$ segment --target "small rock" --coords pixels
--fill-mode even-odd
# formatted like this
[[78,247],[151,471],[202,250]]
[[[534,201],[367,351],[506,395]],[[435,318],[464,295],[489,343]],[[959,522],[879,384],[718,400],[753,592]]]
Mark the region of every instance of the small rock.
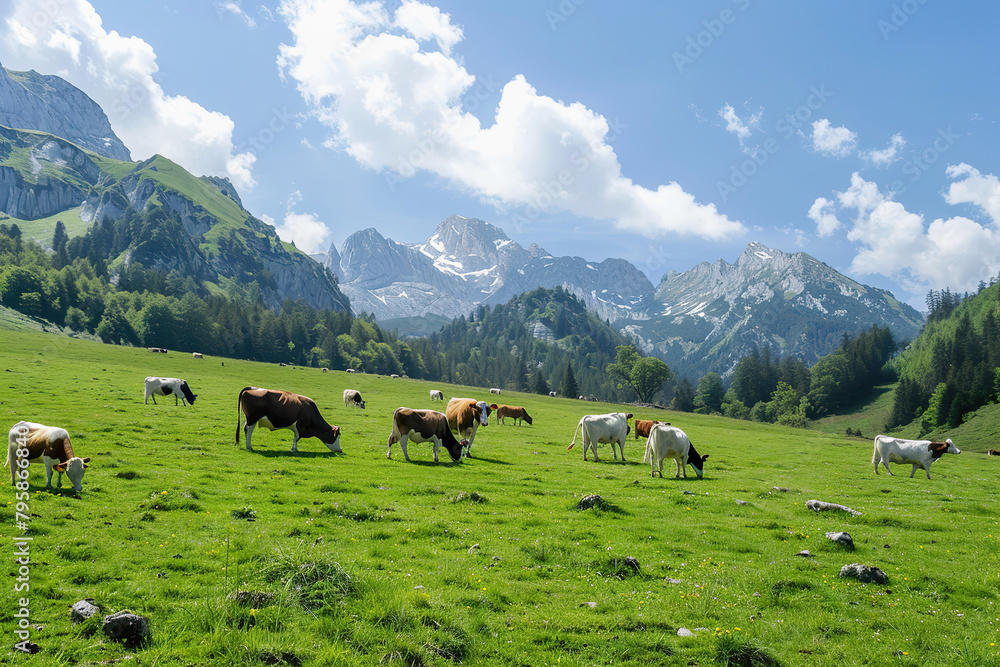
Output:
[[578,504],[578,509],[582,510],[589,509],[596,506],[600,506],[603,504],[603,500],[601,496],[596,494],[585,496]]
[[855,549],[852,537],[846,532],[826,532],[825,535],[830,540],[842,545],[852,551]]
[[775,486],[771,489],[777,492],[782,492],[782,493],[790,491],[788,490],[790,489],[783,487]]
[[596,609],[597,605],[597,603],[593,601],[587,601],[589,602],[585,602],[580,605],[581,607],[585,606],[590,608],[592,609]]
[[665,579],[665,582],[669,584],[678,584],[682,583],[682,580],[670,578],[669,577]]
[[640,565],[638,560],[631,556],[624,559],[624,564],[629,568],[636,572],[640,572]]
[[99,607],[93,604],[93,599],[89,598],[76,602],[71,608],[70,619],[74,624],[82,622],[94,615],[99,611]]
[[689,490],[682,491],[684,495],[695,495],[694,492],[693,492]]
[[812,554],[807,550],[802,550],[795,555],[803,557],[808,557],[810,558],[815,556]]
[[416,585],[415,587],[414,585],[414,590],[423,590],[425,586],[421,585]]
[[842,567],[839,573],[838,577],[852,577],[858,579],[859,582],[863,583],[888,584],[888,577],[883,571],[876,567],[854,563]]
[[686,628],[682,627],[677,630],[677,636],[682,637],[692,637],[696,635],[693,632]]
[[149,623],[146,617],[124,610],[104,617],[103,622],[103,630],[106,636],[113,640],[122,642],[129,646],[136,646],[142,643],[149,635]]
[[746,505],[748,504],[747,501],[738,499],[734,502],[738,505]]

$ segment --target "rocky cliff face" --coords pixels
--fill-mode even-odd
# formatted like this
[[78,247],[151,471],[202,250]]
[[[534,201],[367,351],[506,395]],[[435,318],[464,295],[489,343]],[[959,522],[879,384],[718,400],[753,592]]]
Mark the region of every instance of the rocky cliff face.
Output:
[[42,131],[62,138],[101,155],[123,161],[131,160],[129,151],[115,134],[103,109],[83,92],[57,76],[42,75],[34,71],[16,72],[0,67],[0,124],[12,128]]

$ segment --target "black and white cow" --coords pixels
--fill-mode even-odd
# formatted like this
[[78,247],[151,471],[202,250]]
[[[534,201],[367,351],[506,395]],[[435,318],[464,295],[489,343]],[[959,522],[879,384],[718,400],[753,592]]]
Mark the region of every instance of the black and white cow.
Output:
[[343,396],[345,407],[360,407],[361,409],[365,409],[365,403],[359,391],[352,389],[344,389]]
[[156,405],[155,395],[167,396],[173,395],[175,399],[175,406],[180,399],[181,404],[189,403],[193,405],[197,396],[193,394],[187,382],[183,379],[150,376],[145,379],[145,398],[144,403],[148,403],[149,398],[152,397]]

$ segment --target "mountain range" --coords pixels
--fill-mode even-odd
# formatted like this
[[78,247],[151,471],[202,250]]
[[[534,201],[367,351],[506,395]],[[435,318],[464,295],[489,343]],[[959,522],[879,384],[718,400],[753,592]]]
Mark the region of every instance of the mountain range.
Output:
[[279,239],[274,229],[246,211],[233,185],[224,178],[193,175],[161,155],[137,162],[114,133],[105,112],[85,94],[58,77],[0,69],[0,212],[43,243],[51,239],[56,220],[63,221],[71,235],[82,235],[89,225],[152,211],[177,218],[180,236],[165,243],[138,242],[106,261],[112,271],[131,262],[196,278],[205,291],[239,294],[256,284],[265,303],[276,309],[286,299],[298,299],[314,307],[367,312],[404,330],[409,320],[424,330],[484,306],[494,306],[533,289],[559,287],[581,299],[590,311],[628,335],[646,353],[663,357],[679,375],[697,377],[711,370],[727,375],[742,356],[762,347],[811,362],[837,348],[843,337],[875,325],[888,326],[898,338],[914,338],[922,324],[922,315],[887,292],[857,283],[805,253],[790,254],[752,242],[735,262],[704,263],[682,273],[670,272],[656,285],[632,264],[619,258],[595,262],[578,257],[556,256],[535,244],[525,248],[489,222],[455,215],[439,223],[427,241],[401,244],[371,228],[353,233],[342,246],[311,257]]

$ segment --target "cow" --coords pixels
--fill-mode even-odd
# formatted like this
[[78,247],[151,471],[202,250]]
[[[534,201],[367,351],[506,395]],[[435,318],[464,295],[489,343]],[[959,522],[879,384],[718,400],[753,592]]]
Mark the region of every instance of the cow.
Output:
[[574,440],[566,450],[571,450],[575,445],[577,433],[582,431],[583,447],[583,460],[587,461],[587,451],[588,447],[592,448],[595,461],[599,461],[597,450],[597,443],[611,443],[613,455],[617,461],[618,453],[614,450],[617,442],[623,463],[625,461],[623,447],[629,431],[628,419],[633,417],[632,413],[623,413],[619,412],[599,415],[586,415],[582,417],[574,431]]
[[491,388],[490,387],[489,392],[494,395],[500,395],[501,393],[501,389],[497,388]]
[[155,395],[168,396],[172,394],[175,398],[175,405],[177,405],[179,399],[182,405],[189,403],[193,405],[198,395],[193,394],[186,380],[177,378],[170,378],[152,376],[145,378],[145,398],[144,403],[148,404],[149,397],[152,397],[156,405]]
[[193,352],[192,355],[193,359],[202,359],[204,358],[202,353]]
[[471,457],[471,449],[479,426],[488,426],[488,420],[490,413],[490,407],[485,402],[467,398],[451,398],[447,405],[446,411],[449,427],[462,438],[468,441],[465,451],[465,456]]
[[681,429],[662,423],[656,423],[651,429],[647,439],[643,462],[649,461],[651,465],[651,473],[654,478],[658,471],[662,480],[662,473],[663,461],[668,457],[674,459],[676,467],[675,478],[686,477],[686,467],[689,463],[695,471],[699,479],[703,477],[704,463],[710,455],[700,456],[687,435]]
[[322,417],[317,406],[311,398],[297,394],[280,390],[271,390],[247,386],[240,391],[238,398],[238,419],[236,433],[236,444],[239,444],[240,434],[241,410],[247,421],[244,427],[247,451],[253,451],[251,445],[251,437],[254,427],[258,424],[271,430],[290,429],[294,436],[291,452],[297,453],[297,443],[300,438],[316,437],[326,444],[332,453],[341,453],[340,440],[340,427],[328,424]]
[[430,390],[429,392],[430,400],[443,400],[443,395],[442,391],[438,390]]
[[360,407],[361,409],[365,409],[365,403],[362,399],[360,392],[353,389],[344,389],[343,396],[345,407]]
[[1000,450],[992,449],[988,449],[987,451],[987,455],[990,456],[1000,456]]
[[391,373],[390,378],[394,379],[398,379],[400,376],[397,374],[392,374]]
[[351,374],[358,372],[355,370],[357,369],[349,368],[345,371],[348,373],[353,373]]
[[286,367],[289,365],[284,362],[279,362],[279,367]]
[[328,372],[328,368],[323,367],[321,370],[322,373],[326,373]]
[[387,458],[391,458],[391,449],[394,443],[400,443],[406,462],[410,461],[407,451],[407,441],[422,442],[432,442],[434,461],[439,463],[439,452],[442,445],[446,448],[453,462],[461,462],[464,451],[470,443],[465,439],[459,441],[453,436],[446,414],[431,410],[416,410],[400,406],[393,414],[393,427],[388,439]]
[[519,421],[524,421],[530,425],[534,422],[523,407],[504,405],[496,407],[497,422],[504,425],[506,417],[512,418],[517,425]]
[[551,397],[556,397],[557,395],[558,394],[554,391],[550,391],[548,395]]
[[41,457],[46,467],[46,489],[52,490],[51,479],[53,470],[59,472],[56,487],[61,487],[62,476],[64,472],[76,492],[81,492],[84,473],[90,461],[90,457],[82,458],[75,456],[68,433],[65,429],[24,421],[20,421],[12,427],[9,433],[9,441],[6,465],[10,465],[12,486],[16,484],[16,478],[27,483],[27,468],[29,461]]
[[167,350],[163,348],[155,347],[151,347],[147,350],[152,353],[167,353]]
[[646,420],[634,419],[635,431],[635,439],[639,439],[640,437],[644,437],[648,438],[653,425],[660,424],[670,425],[670,422],[650,420]]
[[888,466],[888,462],[912,465],[911,476],[912,479],[918,466],[922,467],[925,471],[928,479],[930,479],[929,471],[931,464],[946,453],[958,454],[962,453],[949,438],[943,442],[936,442],[928,440],[910,440],[883,435],[877,435],[874,440],[874,448],[872,462],[877,476],[879,463],[884,466],[887,474],[892,475]]

